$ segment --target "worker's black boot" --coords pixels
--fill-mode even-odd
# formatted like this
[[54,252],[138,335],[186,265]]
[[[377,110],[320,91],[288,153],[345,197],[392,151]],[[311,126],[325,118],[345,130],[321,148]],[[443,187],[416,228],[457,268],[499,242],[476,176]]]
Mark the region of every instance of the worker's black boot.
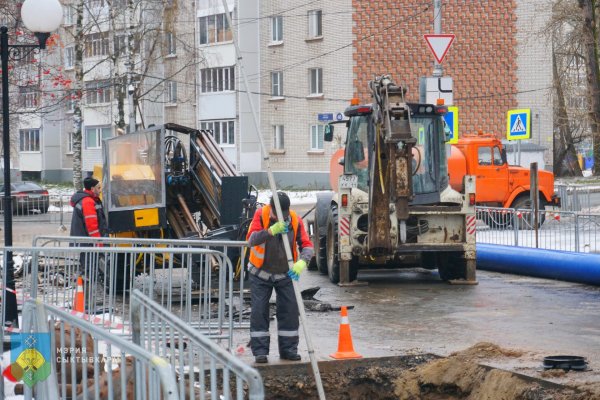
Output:
[[295,353],[282,353],[280,356],[280,358],[284,360],[295,361],[299,361],[301,360],[301,356],[299,354]]
[[255,363],[259,364],[263,364],[268,363],[268,359],[267,355],[259,355],[255,357]]

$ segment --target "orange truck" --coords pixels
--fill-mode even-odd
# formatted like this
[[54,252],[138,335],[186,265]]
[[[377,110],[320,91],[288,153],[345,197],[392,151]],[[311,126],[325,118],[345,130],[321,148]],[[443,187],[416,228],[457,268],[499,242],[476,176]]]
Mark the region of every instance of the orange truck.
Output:
[[[462,191],[463,179],[464,175],[472,175],[476,177],[476,204],[482,206],[522,209],[531,208],[530,191],[530,173],[529,169],[508,164],[505,150],[500,140],[492,134],[480,134],[474,135],[464,135],[451,148],[451,153],[448,159],[449,181],[452,188],[460,192]],[[554,174],[540,169],[538,173],[539,199],[539,206],[542,211],[547,206],[560,206],[560,198],[554,193]]]

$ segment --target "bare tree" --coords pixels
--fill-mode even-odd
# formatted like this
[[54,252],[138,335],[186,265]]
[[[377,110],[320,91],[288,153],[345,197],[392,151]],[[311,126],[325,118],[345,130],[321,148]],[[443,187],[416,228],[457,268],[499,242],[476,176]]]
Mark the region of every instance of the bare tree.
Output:
[[581,33],[584,44],[584,56],[586,60],[587,68],[587,76],[588,92],[590,103],[589,113],[590,125],[593,137],[593,151],[594,163],[593,174],[600,177],[600,80],[598,42],[598,2],[595,0],[578,0],[578,4],[583,18],[582,32]]

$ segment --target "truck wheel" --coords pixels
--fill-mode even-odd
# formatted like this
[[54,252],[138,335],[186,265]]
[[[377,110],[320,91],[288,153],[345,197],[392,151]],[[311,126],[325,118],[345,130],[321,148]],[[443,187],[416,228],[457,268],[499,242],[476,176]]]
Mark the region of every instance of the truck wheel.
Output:
[[327,271],[331,282],[335,284],[339,283],[340,271],[338,252],[338,216],[337,205],[332,205],[329,212],[327,225],[326,248],[326,259]]
[[460,256],[462,255],[458,255],[450,253],[444,254],[438,254],[438,271],[441,279],[445,281],[461,279],[467,279],[467,261]]
[[[309,267],[310,270],[317,270],[323,274],[327,274],[326,253],[326,236],[320,233],[324,227],[320,226],[319,221],[315,213],[315,219],[313,222],[313,229],[311,237],[312,242],[314,249],[314,256],[311,260]],[[323,224],[321,221],[321,225]]]
[[[528,213],[520,215],[522,217],[516,216],[516,222],[518,229],[522,230],[534,228],[533,224],[533,217],[532,213]],[[532,205],[531,200],[528,196],[520,196],[512,203],[512,208],[516,210],[521,210],[532,209]],[[540,211],[538,218],[538,228],[542,226],[545,220],[545,213]],[[541,197],[538,201],[540,210],[545,210],[546,203]]]
[[[327,237],[322,239],[326,240],[326,245],[322,247],[326,256],[321,265],[325,265],[327,269],[326,270],[331,282],[337,284],[340,280],[340,268],[338,242],[338,215],[337,206],[335,204],[331,206],[327,221]],[[349,263],[349,278],[350,282],[356,280],[359,268],[359,263],[357,257],[352,257]]]
[[315,254],[315,263],[321,274],[328,274],[327,259],[326,247],[327,243],[327,232],[329,215],[333,193],[319,193],[317,196],[317,202],[315,207],[314,226],[314,233],[312,238]]

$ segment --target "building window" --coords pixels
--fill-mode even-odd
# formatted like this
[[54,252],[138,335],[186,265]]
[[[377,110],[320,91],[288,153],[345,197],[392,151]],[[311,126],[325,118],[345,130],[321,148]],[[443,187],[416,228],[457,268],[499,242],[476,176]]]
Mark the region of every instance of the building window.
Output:
[[75,50],[74,46],[70,46],[65,48],[65,68],[72,68],[74,67],[75,59]]
[[69,90],[65,96],[66,112],[70,113],[74,113],[75,109],[76,91],[72,90]]
[[204,93],[214,92],[231,91],[235,90],[235,66],[229,67],[201,69],[201,91]]
[[73,6],[69,5],[65,5],[63,6],[64,14],[64,24],[65,26],[74,25],[76,22],[76,10]]
[[177,82],[171,81],[167,81],[166,83],[167,97],[167,103],[176,103],[177,101]]
[[112,137],[112,131],[111,127],[108,126],[104,127],[85,127],[85,145],[86,149],[97,149],[101,148],[102,144],[102,140]]
[[201,122],[201,129],[213,131],[212,132],[215,140],[218,144],[223,145],[235,145],[235,124],[233,120],[226,120],[224,121],[207,121]]
[[89,105],[104,103],[109,103],[111,100],[111,86],[110,81],[95,81],[93,82],[88,82],[85,84],[86,88],[86,103]]
[[86,57],[100,56],[104,56],[108,54],[109,46],[109,39],[105,33],[95,33],[86,36],[85,41],[85,53]]
[[199,44],[207,44],[223,42],[232,40],[232,32],[225,13],[212,15],[199,18]]
[[99,8],[103,7],[104,3],[104,0],[87,0],[86,3],[89,9],[90,8]]
[[312,10],[308,12],[308,28],[309,38],[314,38],[322,36],[322,10]]
[[26,108],[33,108],[37,107],[38,103],[38,91],[36,87],[28,86],[30,87],[20,87],[19,89],[20,93],[20,97],[19,102],[21,107]]
[[324,125],[312,125],[310,128],[310,150],[323,150],[324,146]]
[[120,56],[124,56],[127,52],[128,41],[127,40],[127,35],[123,34],[115,36],[114,41],[114,55],[118,57]]
[[67,153],[73,153],[73,133],[71,132],[70,131],[67,135]]
[[284,126],[282,125],[274,125],[273,128],[273,149],[282,150],[284,149]]
[[321,95],[323,92],[323,79],[322,68],[314,68],[309,70],[310,72],[310,95]]
[[281,16],[276,16],[271,18],[271,26],[272,34],[271,38],[272,42],[279,42],[283,41],[283,17]]
[[35,53],[35,52],[30,49],[25,48],[21,48],[19,49],[15,49],[15,57],[16,59],[18,56],[18,60],[19,64],[24,65],[28,65],[36,62]]
[[169,55],[175,55],[176,53],[176,38],[174,33],[172,32],[167,32],[165,35],[166,54]]
[[281,72],[272,72],[271,75],[271,95],[274,97],[282,97],[283,95],[283,73]]
[[40,129],[23,129],[19,131],[20,135],[20,152],[40,152]]

